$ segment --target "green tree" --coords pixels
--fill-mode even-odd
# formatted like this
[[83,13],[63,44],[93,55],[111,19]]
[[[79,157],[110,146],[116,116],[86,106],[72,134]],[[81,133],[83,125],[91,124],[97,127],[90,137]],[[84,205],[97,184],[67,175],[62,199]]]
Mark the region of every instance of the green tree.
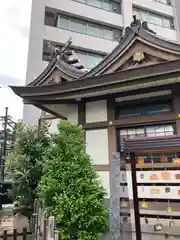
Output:
[[40,196],[44,201],[46,209],[49,214],[54,216],[66,239],[72,234],[78,235],[78,239],[97,239],[97,234],[106,231],[108,224],[108,215],[104,200],[106,193],[100,182],[93,165],[92,164],[90,156],[85,152],[84,141],[84,133],[81,126],[71,124],[69,121],[61,121],[58,126],[58,133],[54,135],[52,141],[53,143],[50,147],[46,156],[45,157],[43,165],[43,173],[41,181],[39,185],[39,192]]
[[38,127],[33,127],[19,123],[16,130],[16,136],[13,150],[8,156],[5,162],[9,177],[12,181],[12,188],[10,192],[12,198],[15,203],[15,207],[14,209],[15,213],[20,213],[26,216],[30,219],[33,209],[33,204],[37,194],[36,188],[41,178],[42,166],[43,157],[45,156],[48,147],[50,143],[50,137],[48,133],[48,125],[43,124],[39,130]]

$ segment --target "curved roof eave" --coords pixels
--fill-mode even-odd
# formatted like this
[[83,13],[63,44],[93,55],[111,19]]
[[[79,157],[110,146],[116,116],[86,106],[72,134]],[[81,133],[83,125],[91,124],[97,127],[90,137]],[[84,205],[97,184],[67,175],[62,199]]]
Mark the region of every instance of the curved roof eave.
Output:
[[70,65],[62,60],[55,57],[56,58],[52,58],[48,65],[45,69],[35,80],[28,84],[28,86],[36,86],[40,85],[45,82],[46,78],[50,75],[55,68],[57,68],[66,75],[67,75],[68,79],[71,79],[71,81],[76,80],[82,77],[85,73],[86,72],[81,71]]

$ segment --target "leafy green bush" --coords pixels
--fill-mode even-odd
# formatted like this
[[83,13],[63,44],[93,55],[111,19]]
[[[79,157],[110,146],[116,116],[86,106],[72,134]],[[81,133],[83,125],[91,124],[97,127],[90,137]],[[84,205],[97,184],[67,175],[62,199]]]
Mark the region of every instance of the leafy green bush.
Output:
[[13,181],[12,186],[11,194],[12,198],[15,203],[15,210],[14,208],[15,213],[20,213],[30,218],[33,210],[33,206],[34,200],[37,196],[36,188],[41,178],[42,168],[42,162],[47,150],[50,143],[50,136],[48,132],[48,125],[44,124],[41,125],[41,129],[38,129],[38,127],[33,127],[19,123],[17,127],[16,134],[16,141],[15,139],[14,149],[7,158],[5,162],[9,177]]
[[104,188],[102,187],[93,165],[92,164],[90,156],[85,152],[84,137],[84,132],[81,126],[71,124],[69,121],[61,121],[58,126],[58,133],[53,136],[51,145],[48,150],[48,152],[44,157],[43,169],[41,181],[38,187],[40,196],[45,202],[46,209],[50,215],[55,216],[56,221],[64,234],[64,238],[67,239],[72,234],[78,235],[78,239],[89,239],[93,240],[97,238],[98,233],[102,233],[107,229],[108,221],[108,214],[105,206],[104,199],[106,195]]

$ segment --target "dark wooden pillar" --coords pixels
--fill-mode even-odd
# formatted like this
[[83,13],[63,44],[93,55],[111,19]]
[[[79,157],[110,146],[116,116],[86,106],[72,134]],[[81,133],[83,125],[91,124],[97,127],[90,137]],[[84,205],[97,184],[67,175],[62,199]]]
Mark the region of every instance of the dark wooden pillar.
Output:
[[83,100],[81,100],[78,105],[78,124],[84,125],[86,121],[85,103]]
[[[79,101],[78,108],[78,124],[84,126],[84,125],[86,122],[86,108],[85,103],[82,99],[80,103]],[[86,143],[86,134],[84,129],[84,142]],[[86,146],[86,144],[84,145]]]
[[108,129],[108,140],[109,156],[109,160],[110,162],[112,158],[112,154],[115,153],[116,153],[117,149],[116,138],[116,128],[114,124],[115,118],[115,102],[114,98],[111,98],[107,100],[107,119],[109,124]]
[[173,108],[174,114],[175,112],[177,117],[176,120],[176,134],[180,134],[180,92],[179,88],[180,90],[180,85],[178,84],[179,85],[174,85],[172,89],[172,94],[173,104]]

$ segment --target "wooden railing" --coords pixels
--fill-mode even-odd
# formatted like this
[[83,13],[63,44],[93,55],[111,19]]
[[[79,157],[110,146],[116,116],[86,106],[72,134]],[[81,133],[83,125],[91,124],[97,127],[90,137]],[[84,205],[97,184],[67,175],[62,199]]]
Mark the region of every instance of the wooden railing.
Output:
[[17,229],[14,229],[13,232],[7,232],[7,230],[4,230],[4,232],[0,234],[0,239],[7,240],[11,239],[12,240],[17,240],[19,236],[23,240],[33,239],[33,236],[31,232],[27,231],[27,230],[25,227],[22,232],[18,232]]

